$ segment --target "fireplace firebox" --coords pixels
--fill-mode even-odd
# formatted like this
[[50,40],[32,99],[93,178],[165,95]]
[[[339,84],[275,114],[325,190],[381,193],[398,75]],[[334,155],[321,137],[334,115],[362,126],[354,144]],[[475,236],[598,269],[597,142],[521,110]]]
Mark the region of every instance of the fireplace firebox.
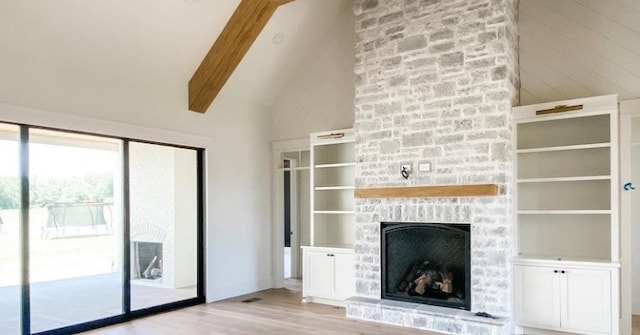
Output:
[[132,279],[158,280],[162,280],[163,252],[163,243],[147,242],[132,242],[133,247],[132,248]]
[[466,224],[384,222],[383,222],[381,222],[381,247],[382,299],[389,299],[470,310],[471,306],[470,295],[470,226]]

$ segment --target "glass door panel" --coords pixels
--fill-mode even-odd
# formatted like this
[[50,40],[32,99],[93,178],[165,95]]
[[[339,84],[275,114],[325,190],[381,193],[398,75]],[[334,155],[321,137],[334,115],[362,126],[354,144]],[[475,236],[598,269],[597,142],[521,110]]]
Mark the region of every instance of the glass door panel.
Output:
[[21,302],[20,295],[21,272],[20,251],[20,209],[19,154],[19,130],[17,126],[0,123],[0,334],[15,335],[21,332],[20,313],[20,306]]
[[193,150],[153,144],[131,142],[129,148],[130,203],[131,279],[131,310],[137,310],[197,297],[197,221],[198,205],[197,151]]
[[32,129],[29,133],[29,163],[30,195],[29,226],[31,312],[31,328],[33,333],[54,329],[122,314],[123,310],[123,272],[122,171],[122,141],[113,139],[46,130]]

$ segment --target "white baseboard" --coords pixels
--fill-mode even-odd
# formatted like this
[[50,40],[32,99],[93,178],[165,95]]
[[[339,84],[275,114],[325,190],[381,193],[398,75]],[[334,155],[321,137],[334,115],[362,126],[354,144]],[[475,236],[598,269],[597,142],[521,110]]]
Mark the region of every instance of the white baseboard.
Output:
[[266,279],[262,279],[257,281],[249,282],[233,285],[218,287],[212,287],[207,289],[206,298],[207,303],[218,301],[235,297],[267,289],[272,288],[272,281],[271,277]]

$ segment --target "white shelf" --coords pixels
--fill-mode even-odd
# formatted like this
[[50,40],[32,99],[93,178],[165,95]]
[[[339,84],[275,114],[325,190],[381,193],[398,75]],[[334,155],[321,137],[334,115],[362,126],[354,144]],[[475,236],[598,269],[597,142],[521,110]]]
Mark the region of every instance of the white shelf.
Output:
[[347,162],[345,163],[340,163],[322,164],[318,164],[313,167],[317,169],[328,168],[334,168],[347,167],[351,167],[355,166],[355,162]]
[[518,149],[516,153],[520,154],[539,153],[548,152],[563,151],[592,149],[612,147],[610,143],[596,143],[594,144],[587,144],[573,145],[561,146],[545,147],[525,149]]
[[611,210],[520,210],[516,212],[519,215],[550,215],[548,214],[557,215],[606,215],[611,214]]
[[314,244],[316,245],[305,246],[301,246],[302,249],[312,249],[318,251],[336,251],[349,253],[353,253],[354,251],[354,245],[352,244]]
[[576,257],[569,257],[555,256],[536,254],[520,254],[511,260],[516,264],[537,265],[545,265],[551,263],[557,265],[563,264],[564,265],[570,265],[579,266],[582,268],[589,265],[600,267],[604,265],[614,268],[620,268],[620,263],[614,263],[609,259],[586,258]]
[[355,186],[319,186],[314,188],[317,191],[324,191],[343,190],[354,190],[355,188]]
[[561,182],[584,181],[610,180],[611,180],[611,175],[600,175],[598,176],[584,176],[562,177],[540,178],[530,178],[518,179],[516,183],[534,183],[557,182]]

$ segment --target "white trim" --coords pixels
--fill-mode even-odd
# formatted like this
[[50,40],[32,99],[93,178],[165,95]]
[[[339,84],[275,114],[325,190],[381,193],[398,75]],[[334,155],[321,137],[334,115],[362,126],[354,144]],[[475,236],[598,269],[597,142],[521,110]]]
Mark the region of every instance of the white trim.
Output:
[[560,182],[583,181],[588,181],[607,180],[611,180],[611,175],[603,175],[605,176],[599,175],[601,176],[591,176],[569,177],[564,177],[542,178],[525,178],[516,180],[517,183],[535,183],[556,182]]
[[519,154],[539,153],[544,152],[564,151],[577,150],[593,149],[600,148],[604,148],[611,147],[610,141],[605,143],[586,144],[576,145],[561,146],[547,147],[536,148],[526,149],[520,149],[516,151]]
[[564,215],[608,215],[612,214],[613,210],[521,210],[516,212],[517,214],[528,215],[541,215],[545,214]]
[[59,113],[19,106],[12,105],[0,102],[0,122],[18,123],[36,126],[55,128],[74,131],[85,132],[109,136],[159,142],[165,142],[171,144],[198,147],[205,147],[211,144],[211,138],[205,136],[147,127],[124,123]]
[[[621,334],[628,335],[632,334],[632,325],[631,316],[633,309],[640,308],[636,303],[632,301],[632,268],[631,259],[632,255],[631,234],[631,200],[629,196],[620,196],[620,219],[621,223],[620,228],[620,257],[622,268],[620,280],[621,292],[621,319],[620,328]],[[640,116],[640,99],[634,100],[620,101],[620,175],[622,181],[630,180],[631,176],[631,130],[632,119]]]
[[322,164],[318,164],[313,167],[317,169],[326,168],[331,168],[350,167],[355,166],[355,162],[351,162],[347,163],[340,163]]
[[[290,273],[292,278],[298,278],[301,272],[299,267],[301,255],[300,244],[300,230],[299,209],[298,198],[299,200],[298,188],[298,174],[294,171],[292,174],[290,171],[290,229],[292,233],[290,236],[291,261],[290,268]],[[291,166],[296,167],[298,163],[298,159],[286,158],[291,162]]]

